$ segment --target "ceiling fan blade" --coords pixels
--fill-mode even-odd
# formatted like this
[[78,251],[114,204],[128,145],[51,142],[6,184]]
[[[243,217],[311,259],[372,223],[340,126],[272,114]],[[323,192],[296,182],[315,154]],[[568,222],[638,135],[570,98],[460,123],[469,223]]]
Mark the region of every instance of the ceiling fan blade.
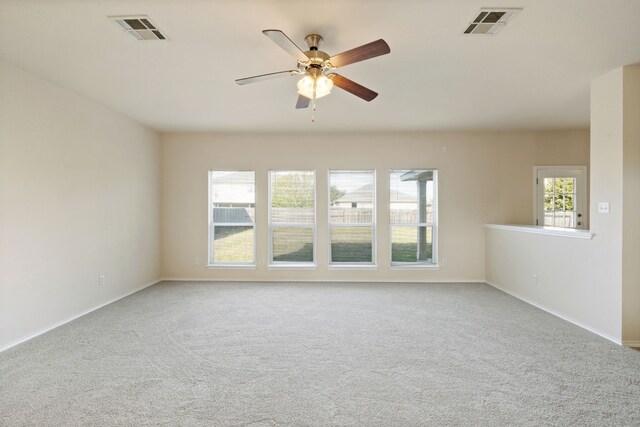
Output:
[[299,61],[304,62],[309,60],[306,54],[283,32],[279,30],[271,29],[261,31],[264,34],[277,44],[284,50]]
[[291,76],[299,74],[299,70],[289,70],[287,71],[283,71],[265,74],[248,77],[235,80],[236,84],[241,85],[248,84],[279,77],[287,76]]
[[336,86],[344,90],[369,102],[376,98],[379,94],[357,83],[338,74],[333,73],[328,75]]
[[334,67],[340,67],[390,53],[390,48],[386,42],[382,39],[380,39],[375,41],[338,54],[330,58],[329,61]]
[[299,95],[295,108],[298,109],[303,109],[308,108],[309,105],[311,100],[305,96]]

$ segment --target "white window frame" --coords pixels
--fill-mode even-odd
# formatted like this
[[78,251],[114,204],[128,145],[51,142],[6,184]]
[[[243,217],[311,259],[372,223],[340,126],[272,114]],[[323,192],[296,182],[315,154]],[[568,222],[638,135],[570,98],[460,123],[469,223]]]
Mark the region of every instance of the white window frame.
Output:
[[[256,247],[256,240],[257,230],[256,225],[258,212],[256,208],[256,172],[252,170],[224,169],[210,169],[207,174],[208,180],[208,258],[207,267],[220,267],[225,268],[229,267],[240,268],[244,267],[249,268],[255,268],[257,252]],[[254,179],[254,214],[255,218],[253,223],[214,223],[213,218],[213,204],[211,176],[213,172],[249,172],[253,173]],[[214,239],[216,226],[253,226],[253,262],[214,262]]]
[[[358,170],[352,169],[346,170],[332,169],[327,172],[327,188],[328,226],[328,266],[332,268],[356,268],[377,267],[377,200],[376,196],[377,188],[377,174],[375,169],[368,169]],[[364,224],[362,223],[342,223],[332,224],[331,219],[331,172],[344,173],[373,173],[372,216],[372,222]],[[370,227],[372,230],[372,262],[332,262],[331,233],[333,227]]]
[[[313,269],[317,268],[316,245],[317,221],[317,174],[315,169],[273,169],[268,171],[268,229],[269,233],[268,240],[268,268],[284,268]],[[272,217],[272,172],[312,172],[314,177],[313,184],[314,219],[313,223],[279,222],[273,224]],[[312,262],[278,261],[273,261],[273,226],[286,227],[312,228]]]
[[[418,167],[420,168],[412,168],[392,169],[388,171],[387,179],[389,186],[389,196],[391,191],[390,182],[390,178],[392,173],[396,172],[414,170],[423,170],[433,172],[433,202],[434,206],[433,213],[433,222],[415,223],[392,223],[390,214],[389,223],[389,252],[390,266],[394,268],[430,268],[439,267],[438,260],[438,213],[439,209],[438,194],[438,182],[439,178],[438,169],[432,168]],[[396,262],[392,261],[393,256],[392,251],[393,240],[392,235],[393,227],[406,227],[417,228],[422,227],[432,227],[432,262]],[[391,213],[391,199],[389,198],[387,208]]]

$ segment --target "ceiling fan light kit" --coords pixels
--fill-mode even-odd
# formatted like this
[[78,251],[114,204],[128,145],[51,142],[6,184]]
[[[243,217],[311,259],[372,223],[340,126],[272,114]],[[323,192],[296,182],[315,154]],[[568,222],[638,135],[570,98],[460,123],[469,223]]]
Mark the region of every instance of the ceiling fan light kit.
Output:
[[377,97],[377,93],[334,72],[336,68],[390,53],[390,48],[384,40],[380,39],[362,46],[331,56],[318,49],[323,38],[317,34],[309,34],[304,38],[309,50],[303,51],[288,37],[281,30],[263,30],[264,34],[297,60],[296,69],[254,76],[235,80],[237,84],[243,85],[278,77],[291,76],[302,76],[297,83],[298,99],[296,105],[297,109],[308,107],[311,100],[315,103],[316,99],[329,95],[334,85],[368,102]]
[[320,98],[330,94],[333,84],[332,80],[322,73],[314,77],[313,73],[308,73],[297,82],[298,94],[303,96],[312,100]]

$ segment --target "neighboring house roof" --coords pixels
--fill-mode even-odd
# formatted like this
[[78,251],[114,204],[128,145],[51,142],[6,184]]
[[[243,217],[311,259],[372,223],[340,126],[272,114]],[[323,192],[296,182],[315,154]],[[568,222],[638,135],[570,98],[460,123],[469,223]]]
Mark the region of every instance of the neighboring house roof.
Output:
[[[367,184],[347,193],[334,201],[337,203],[372,203],[373,184]],[[416,196],[411,195],[398,191],[392,191],[391,198],[391,202],[412,203],[416,203]]]
[[212,195],[213,203],[254,203],[255,197],[253,175],[251,172],[236,172],[222,175],[219,180],[214,179],[214,185]]
[[390,196],[390,202],[393,203],[416,203],[417,201],[417,196],[398,191],[393,191],[392,189]]
[[336,202],[341,203],[366,202],[372,202],[373,184],[367,184],[365,185],[345,194],[336,200]]
[[221,172],[214,172],[222,177],[223,177],[225,183],[244,183],[248,184],[254,182],[254,173],[247,171],[236,171],[227,173]]

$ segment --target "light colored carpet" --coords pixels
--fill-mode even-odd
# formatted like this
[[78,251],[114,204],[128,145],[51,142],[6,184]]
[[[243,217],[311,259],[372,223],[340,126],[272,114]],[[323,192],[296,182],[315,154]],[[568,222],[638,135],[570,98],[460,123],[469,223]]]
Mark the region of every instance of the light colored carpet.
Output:
[[19,346],[0,354],[0,425],[104,425],[301,426],[355,425],[376,426],[452,425],[459,426],[621,426],[640,425],[640,353],[616,345],[517,300],[484,284],[173,283],[165,282],[149,288]]

